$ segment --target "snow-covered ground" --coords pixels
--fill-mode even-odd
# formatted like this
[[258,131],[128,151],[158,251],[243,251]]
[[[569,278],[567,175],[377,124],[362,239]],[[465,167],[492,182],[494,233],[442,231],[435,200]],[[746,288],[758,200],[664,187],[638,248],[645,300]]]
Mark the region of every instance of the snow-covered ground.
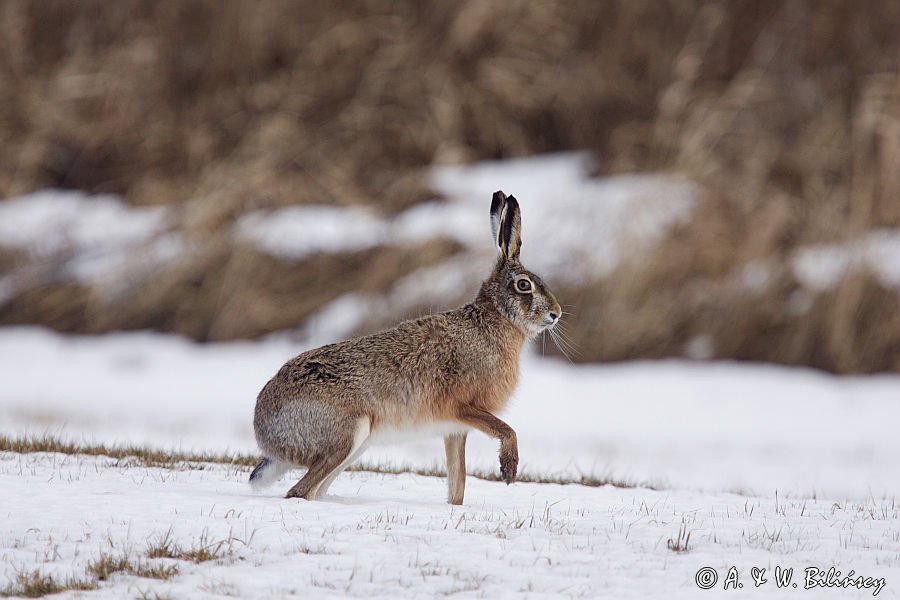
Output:
[[[0,581],[36,569],[61,579],[85,576],[86,565],[103,554],[147,561],[146,551],[166,538],[185,549],[204,545],[219,549],[220,559],[199,564],[163,558],[148,562],[179,566],[179,574],[165,582],[118,574],[95,591],[65,594],[69,597],[273,598],[427,598],[442,596],[466,598],[546,597],[683,598],[722,594],[730,567],[735,567],[742,588],[727,591],[727,597],[865,598],[877,589],[804,589],[806,567],[874,578],[881,597],[893,597],[900,577],[900,519],[892,500],[870,499],[857,503],[839,499],[765,495],[760,499],[725,493],[703,494],[686,490],[627,489],[469,481],[467,505],[453,508],[443,503],[444,483],[439,478],[354,472],[339,478],[323,502],[286,501],[276,492],[253,496],[245,484],[246,472],[222,465],[188,471],[116,466],[110,459],[47,454],[0,454]],[[774,567],[793,568],[793,587],[777,589]],[[716,592],[700,591],[694,578],[709,583],[709,568],[716,570]],[[751,569],[765,569],[766,583],[756,588],[751,574]],[[686,543],[687,553],[669,548]]]

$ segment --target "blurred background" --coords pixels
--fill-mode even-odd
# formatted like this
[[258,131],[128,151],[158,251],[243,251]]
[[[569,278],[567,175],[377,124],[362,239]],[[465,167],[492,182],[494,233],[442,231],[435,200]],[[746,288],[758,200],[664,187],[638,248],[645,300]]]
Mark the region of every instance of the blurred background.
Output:
[[729,1],[684,0],[387,2],[53,1],[4,0],[0,13],[0,325],[43,325],[61,332],[92,334],[123,330],[173,332],[200,342],[254,339],[285,330],[310,342],[377,329],[397,319],[457,305],[471,297],[491,265],[487,214],[492,190],[516,194],[524,209],[524,260],[553,286],[568,313],[564,321],[574,362],[667,357],[750,360],[809,366],[840,374],[900,370],[900,3],[855,0]]

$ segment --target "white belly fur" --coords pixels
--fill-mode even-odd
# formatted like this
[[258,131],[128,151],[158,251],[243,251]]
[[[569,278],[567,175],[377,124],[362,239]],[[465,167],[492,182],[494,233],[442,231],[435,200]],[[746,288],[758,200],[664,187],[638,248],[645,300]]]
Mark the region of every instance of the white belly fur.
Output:
[[425,425],[412,425],[405,427],[388,426],[377,428],[371,432],[370,443],[377,445],[389,445],[394,443],[426,438],[442,437],[447,435],[465,433],[472,428],[454,421],[439,421]]

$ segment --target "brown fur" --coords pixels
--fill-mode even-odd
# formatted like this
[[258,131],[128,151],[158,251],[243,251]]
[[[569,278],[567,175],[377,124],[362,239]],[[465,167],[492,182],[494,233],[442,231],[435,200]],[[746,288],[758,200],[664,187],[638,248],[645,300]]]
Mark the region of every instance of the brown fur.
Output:
[[[387,430],[417,430],[428,424],[446,422],[474,428],[500,440],[501,475],[508,484],[515,480],[518,458],[515,431],[494,415],[504,408],[518,381],[520,353],[526,339],[555,324],[561,312],[554,296],[535,275],[524,269],[518,260],[521,227],[518,205],[514,198],[495,195],[495,204],[503,207],[501,219],[493,219],[500,255],[491,276],[485,281],[475,301],[457,309],[401,323],[393,329],[313,349],[287,362],[260,392],[253,421],[258,442],[265,455],[283,463],[308,467],[307,473],[287,496],[314,499],[345,466],[349,457],[368,441],[368,436]],[[464,487],[464,435],[452,434],[446,438],[451,503],[462,503]],[[525,275],[533,284],[533,293],[518,292],[515,285]]]

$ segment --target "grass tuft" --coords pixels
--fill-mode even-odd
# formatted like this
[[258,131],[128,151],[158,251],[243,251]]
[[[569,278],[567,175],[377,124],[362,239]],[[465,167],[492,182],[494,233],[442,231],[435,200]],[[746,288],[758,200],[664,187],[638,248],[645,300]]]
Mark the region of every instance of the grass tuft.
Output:
[[87,571],[92,576],[98,581],[108,581],[113,574],[120,572],[127,572],[133,567],[127,556],[115,556],[108,554],[102,554],[97,560],[88,564]]
[[150,579],[163,580],[168,580],[175,576],[179,573],[179,569],[177,565],[162,565],[139,562],[130,573],[138,577]]
[[206,534],[202,535],[199,541],[190,548],[184,548],[171,539],[171,530],[169,530],[163,538],[148,545],[146,556],[150,558],[165,558],[198,563],[221,559],[230,554],[231,550],[231,539],[210,542]]
[[678,553],[687,553],[690,549],[690,544],[691,532],[688,531],[685,523],[682,524],[674,537],[667,540],[667,548],[672,551]]
[[35,598],[67,591],[88,591],[97,589],[97,580],[83,580],[75,578],[70,578],[60,581],[50,575],[44,575],[38,569],[28,573],[21,573],[16,576],[16,583],[0,591],[0,597],[16,597]]
[[138,561],[133,561],[127,556],[115,556],[108,554],[102,554],[97,560],[90,563],[87,568],[88,574],[92,575],[96,581],[108,581],[113,574],[121,572],[138,577],[162,580],[166,580],[178,574],[179,570],[177,565],[156,565]]
[[171,528],[164,537],[155,542],[151,542],[148,546],[146,554],[147,557],[152,559],[157,558],[176,558],[177,552],[177,545],[171,538]]

